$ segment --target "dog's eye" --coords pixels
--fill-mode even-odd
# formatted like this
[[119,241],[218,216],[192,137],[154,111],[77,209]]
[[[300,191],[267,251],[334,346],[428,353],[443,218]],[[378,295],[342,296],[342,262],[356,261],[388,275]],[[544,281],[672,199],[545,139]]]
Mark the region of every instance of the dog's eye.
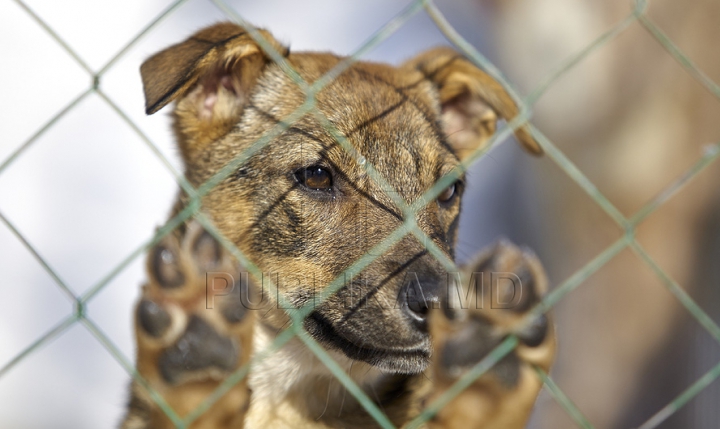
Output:
[[437,200],[441,203],[446,204],[452,201],[456,195],[458,186],[457,182],[451,185],[447,188],[438,196]]
[[296,177],[299,183],[313,190],[330,190],[333,185],[332,175],[328,169],[318,166],[310,166],[312,167],[303,168],[296,172]]

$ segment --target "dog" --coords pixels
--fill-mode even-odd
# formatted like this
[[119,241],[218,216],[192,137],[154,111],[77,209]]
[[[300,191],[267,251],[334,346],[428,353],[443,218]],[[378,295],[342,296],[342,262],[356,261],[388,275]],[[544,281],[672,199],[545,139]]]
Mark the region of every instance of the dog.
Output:
[[[550,315],[529,313],[548,288],[542,265],[530,250],[502,241],[483,253],[457,273],[449,273],[440,259],[452,260],[465,177],[461,176],[431,200],[423,200],[430,187],[483,146],[495,131],[497,119],[511,120],[519,111],[501,85],[450,48],[432,49],[397,67],[367,62],[352,62],[312,97],[313,106],[327,121],[310,112],[285,125],[285,119],[306,102],[306,92],[284,71],[284,61],[309,85],[343,63],[344,58],[328,53],[291,53],[266,30],[256,30],[266,44],[265,51],[248,30],[231,23],[218,23],[147,59],[141,69],[148,115],[174,101],[173,126],[189,183],[197,188],[230,165],[233,171],[201,198],[202,214],[222,236],[223,243],[197,220],[188,220],[163,238],[147,253],[148,280],[135,311],[138,371],[144,382],[134,381],[123,429],[175,427],[152,391],[183,419],[205,401],[227,378],[253,360],[248,374],[238,383],[223,385],[222,395],[193,418],[191,428],[372,428],[379,424],[306,344],[319,344],[397,428],[407,424],[512,333],[518,346],[426,422],[428,428],[524,428],[542,383],[534,368],[549,370],[555,351],[555,333]],[[275,350],[266,350],[291,322],[289,312],[307,306],[312,308],[302,326],[307,339],[291,338]],[[409,231],[393,245],[382,247],[383,240],[407,220],[398,197],[414,208],[415,225],[428,239]],[[376,257],[361,269],[347,275],[341,287],[322,300],[317,297],[358,259],[374,252]],[[249,276],[225,244],[238,248],[264,275]],[[518,140],[531,154],[543,152],[524,126],[514,131]],[[257,150],[254,143],[284,123],[286,128]],[[191,199],[181,191],[171,215],[179,214]],[[383,185],[369,177],[369,165],[386,181]],[[497,278],[504,276],[514,286],[501,288]],[[233,161],[246,150],[254,151],[237,165]],[[489,301],[514,305],[490,309]],[[432,245],[444,258],[435,258],[427,247]],[[271,60],[271,51],[283,58],[280,63]]]

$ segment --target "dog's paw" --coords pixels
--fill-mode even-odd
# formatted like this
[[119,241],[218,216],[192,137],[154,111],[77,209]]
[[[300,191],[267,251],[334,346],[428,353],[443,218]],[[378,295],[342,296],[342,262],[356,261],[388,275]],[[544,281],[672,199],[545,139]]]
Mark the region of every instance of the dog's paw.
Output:
[[[138,371],[180,417],[184,417],[204,401],[226,378],[250,359],[252,339],[252,312],[243,304],[249,293],[248,276],[241,276],[238,264],[222,246],[194,220],[187,225],[183,233],[169,234],[149,252],[147,266],[150,280],[144,287],[135,311]],[[243,380],[234,386],[192,424],[190,428],[240,428],[249,399],[249,390]],[[142,387],[134,382],[131,403],[122,429],[175,427]]]
[[518,346],[503,358],[441,410],[430,423],[430,427],[455,428],[475,427],[484,429],[495,428],[524,428],[542,383],[533,367],[537,366],[548,372],[555,353],[555,334],[550,314],[527,318],[531,310],[547,290],[547,281],[543,268],[535,255],[527,249],[521,249],[506,241],[501,241],[492,248],[481,253],[475,261],[465,267],[460,285],[455,284],[448,289],[441,310],[433,311],[430,322],[435,348],[433,363],[434,392],[429,402],[438,397],[486,356],[512,333],[518,338]]

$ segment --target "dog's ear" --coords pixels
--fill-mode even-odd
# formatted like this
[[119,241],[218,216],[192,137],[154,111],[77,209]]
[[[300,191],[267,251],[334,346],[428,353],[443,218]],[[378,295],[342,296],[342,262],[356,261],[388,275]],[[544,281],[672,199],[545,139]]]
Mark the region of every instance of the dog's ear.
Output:
[[[404,66],[414,68],[435,84],[439,94],[442,111],[441,122],[446,138],[461,159],[465,158],[477,149],[483,146],[494,133],[498,119],[512,120],[518,113],[518,109],[512,98],[499,83],[451,48],[442,47],[429,50],[408,61]],[[539,144],[533,139],[526,125],[515,130],[515,136],[525,149],[536,155],[541,155],[543,151]]]
[[[147,114],[153,114],[175,99],[179,102],[175,112],[177,130],[183,135],[182,146],[193,145],[220,137],[234,125],[240,116],[252,89],[269,59],[257,44],[242,27],[232,23],[219,23],[199,31],[183,42],[169,47],[146,60],[140,68],[144,88]],[[266,30],[258,30],[275,50],[285,57],[289,51],[278,42]],[[187,153],[188,147],[181,147]]]

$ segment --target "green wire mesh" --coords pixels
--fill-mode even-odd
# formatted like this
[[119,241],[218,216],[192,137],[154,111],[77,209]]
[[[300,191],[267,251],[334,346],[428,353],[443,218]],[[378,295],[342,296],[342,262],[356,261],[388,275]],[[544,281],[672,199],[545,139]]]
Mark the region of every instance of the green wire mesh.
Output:
[[[76,295],[6,217],[0,211],[0,219],[36,259],[73,303],[73,312],[0,368],[0,378],[37,349],[65,332],[76,323],[81,323],[108,351],[135,381],[147,389],[151,397],[178,429],[186,428],[224,394],[247,375],[252,366],[293,338],[298,338],[317,356],[377,422],[382,428],[393,428],[391,421],[315,340],[301,327],[313,304],[287,311],[293,323],[280,333],[268,348],[257,352],[251,361],[232,374],[196,409],[182,419],[135,369],[133,365],[85,312],[87,304],[133,261],[186,220],[194,218],[242,263],[257,280],[263,278],[259,268],[220,233],[201,211],[200,199],[253,155],[307,114],[312,113],[340,145],[359,161],[360,157],[349,142],[315,107],[315,95],[347,68],[405,24],[414,15],[424,11],[453,45],[502,84],[520,106],[520,114],[497,132],[485,149],[478,150],[457,168],[442,178],[417,201],[410,205],[400,197],[369,162],[361,162],[370,178],[376,182],[402,211],[405,222],[323,289],[316,302],[321,302],[343,286],[346,273],[360,271],[410,233],[426,245],[428,251],[448,270],[457,271],[455,264],[445,256],[416,224],[414,214],[433,200],[474,162],[495,145],[500,144],[518,127],[526,124],[530,117],[531,106],[563,75],[637,22],[696,80],[720,100],[720,87],[695,66],[681,50],[645,15],[648,0],[637,0],[629,14],[606,32],[565,61],[559,68],[549,75],[523,99],[496,67],[459,35],[431,0],[415,0],[332,70],[312,84],[308,84],[241,15],[223,0],[211,0],[229,19],[244,27],[270,58],[275,61],[306,95],[306,102],[203,184],[195,188],[173,167],[156,146],[130,118],[100,87],[104,74],[141,39],[187,0],[176,0],[149,23],[96,72],[45,22],[21,0],[13,0],[91,76],[91,85],[52,117],[0,164],[0,174],[51,128],[84,99],[96,93],[138,136],[160,160],[188,196],[189,202],[182,210],[82,295]],[[547,154],[624,232],[623,236],[555,288],[530,313],[528,318],[546,312],[626,248],[631,249],[658,277],[664,285],[711,336],[720,343],[720,328],[701,308],[647,253],[635,239],[635,230],[646,218],[720,157],[720,143],[710,145],[701,158],[634,215],[626,218],[569,159],[536,128],[530,125],[531,132]],[[416,429],[428,421],[433,415],[517,346],[518,339],[511,335],[480,361],[434,402],[428,405],[407,427]],[[698,394],[720,375],[719,363],[639,427],[643,429],[655,428]],[[537,374],[550,394],[580,428],[593,428],[592,424],[544,371],[536,367]],[[291,308],[281,294],[277,294],[280,306]],[[277,293],[277,287],[265,279],[262,283]]]

